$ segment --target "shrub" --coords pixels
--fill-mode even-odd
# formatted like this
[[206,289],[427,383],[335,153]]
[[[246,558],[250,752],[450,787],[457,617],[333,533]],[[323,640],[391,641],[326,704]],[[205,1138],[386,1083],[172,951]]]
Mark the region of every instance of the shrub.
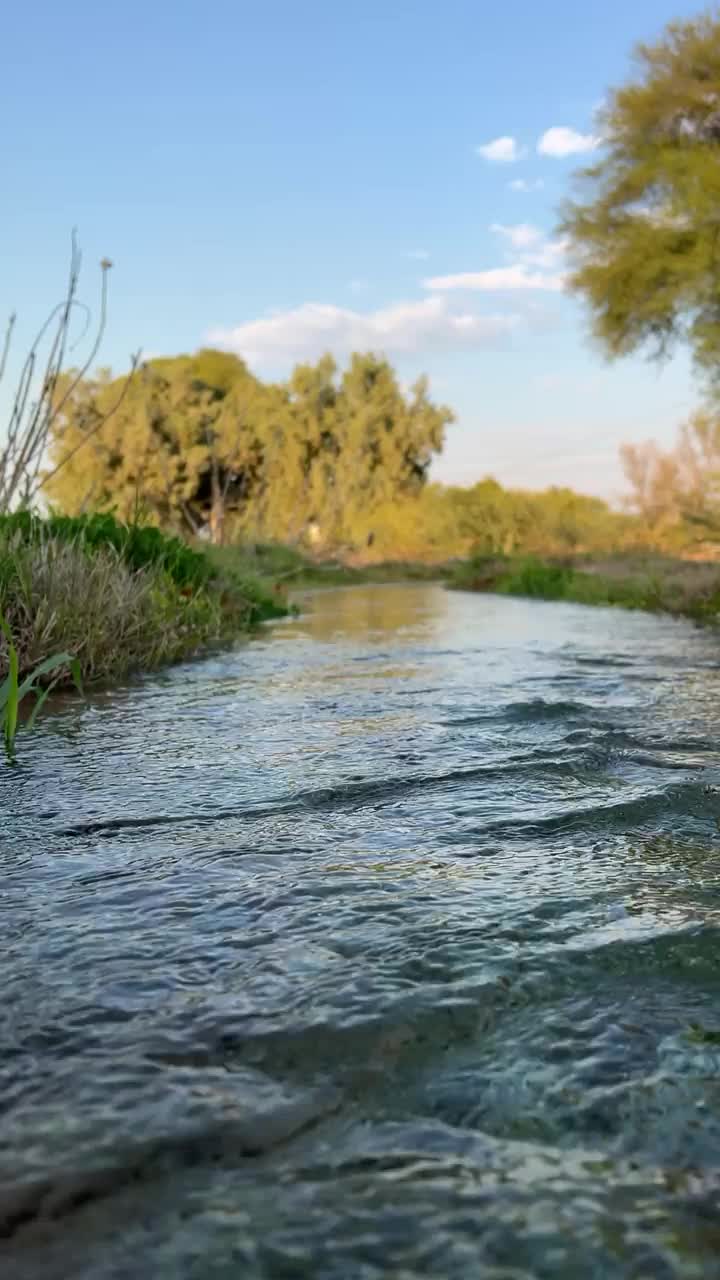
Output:
[[66,543],[75,542],[90,551],[112,547],[131,569],[160,568],[180,587],[199,587],[207,584],[212,576],[212,567],[205,556],[176,537],[168,536],[152,525],[121,523],[111,512],[76,517],[53,513],[45,520],[24,510],[0,517],[0,539],[18,538],[29,543],[36,543],[50,537]]
[[[121,679],[132,671],[153,669],[228,640],[265,618],[285,614],[284,604],[270,595],[259,583],[215,578],[208,567],[205,585],[179,585],[162,558],[139,569],[127,562],[125,544],[119,549],[97,537],[94,546],[83,536],[59,537],[46,531],[42,521],[16,526],[13,536],[7,537],[8,523],[0,524],[0,608],[12,632],[20,674],[30,671],[60,649],[76,656],[86,683]],[[0,678],[8,672],[7,656],[0,651]]]

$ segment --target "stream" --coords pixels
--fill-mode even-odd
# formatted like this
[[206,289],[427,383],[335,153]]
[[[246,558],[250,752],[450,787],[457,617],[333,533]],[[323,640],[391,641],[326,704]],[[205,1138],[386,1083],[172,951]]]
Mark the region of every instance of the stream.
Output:
[[19,766],[0,766],[0,1274],[4,1280],[415,1280],[720,1279],[720,636],[678,620],[615,610],[457,593],[426,583],[335,589],[308,594],[299,617],[277,623],[237,649],[58,707],[18,740]]

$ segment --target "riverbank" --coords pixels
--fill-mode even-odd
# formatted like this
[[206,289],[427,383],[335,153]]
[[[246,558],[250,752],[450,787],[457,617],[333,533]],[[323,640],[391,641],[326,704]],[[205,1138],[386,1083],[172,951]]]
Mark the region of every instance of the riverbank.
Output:
[[271,585],[273,591],[290,591],[318,587],[382,584],[410,581],[440,581],[450,579],[454,567],[446,564],[391,561],[370,564],[358,563],[337,558],[315,558],[292,547],[280,544],[253,544],[249,545],[208,546],[205,553],[219,573],[233,573]]
[[[84,684],[111,683],[137,672],[150,671],[226,644],[267,619],[287,614],[288,608],[282,588],[238,567],[220,567],[206,554],[147,526],[125,526],[110,516],[37,518],[24,513],[0,519],[0,608],[14,640],[21,678],[57,652],[69,653],[78,659]],[[8,671],[7,644],[0,646],[0,683]]]
[[676,559],[655,554],[627,553],[604,558],[584,556],[572,558],[480,557],[455,566],[448,584],[455,589],[511,595],[665,613],[690,618],[698,622],[717,623],[720,618],[720,563]]
[[[150,526],[124,525],[110,515],[40,518],[23,514],[0,518],[0,610],[10,629],[18,654],[20,679],[59,651],[78,658],[84,685],[112,683],[135,673],[150,671],[229,644],[264,621],[288,614],[294,594],[311,588],[411,581],[444,581],[450,588],[668,613],[708,623],[720,620],[720,564],[641,553],[556,558],[480,557],[452,565],[407,563],[359,564],[336,559],[323,560],[279,544],[213,547],[202,543],[191,546]],[[0,645],[0,683],[8,671],[7,646]],[[71,683],[69,668],[57,684]]]

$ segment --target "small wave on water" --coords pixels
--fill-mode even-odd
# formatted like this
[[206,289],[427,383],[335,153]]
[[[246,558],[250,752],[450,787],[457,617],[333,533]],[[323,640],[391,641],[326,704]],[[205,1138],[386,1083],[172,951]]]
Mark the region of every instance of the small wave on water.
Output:
[[0,1018],[0,1274],[19,1280],[270,1278],[483,1277],[495,1280],[720,1276],[720,651],[715,635],[683,623],[628,613],[451,593],[423,584],[323,592],[309,600],[305,614],[237,650],[60,710],[25,741],[21,766],[0,775],[4,987]]

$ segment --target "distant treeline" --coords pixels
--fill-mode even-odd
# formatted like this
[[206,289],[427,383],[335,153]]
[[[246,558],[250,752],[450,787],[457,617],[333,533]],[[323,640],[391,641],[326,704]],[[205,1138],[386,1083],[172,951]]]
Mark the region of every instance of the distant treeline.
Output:
[[[206,349],[196,355],[152,360],[135,375],[115,412],[103,420],[122,392],[122,382],[106,373],[76,385],[55,424],[51,448],[51,469],[60,467],[45,488],[50,500],[69,515],[113,507],[126,520],[138,512],[166,529],[210,536],[213,541],[248,538],[294,543],[306,539],[336,546],[351,542],[361,527],[371,534],[372,514],[386,502],[409,500],[421,493],[433,457],[442,450],[445,428],[454,418],[449,409],[432,404],[424,379],[405,392],[388,362],[370,355],[354,355],[342,374],[330,357],[296,368],[286,383],[263,383],[234,355]],[[66,385],[58,386],[58,396],[66,395]]]
[[[645,547],[679,550],[713,537],[720,524],[720,426],[710,414],[698,415],[682,430],[677,447],[665,454],[652,444],[621,451],[630,490],[626,512],[613,511],[605,502],[559,487],[540,492],[506,489],[490,478],[468,488],[429,483],[430,462],[441,452],[452,411],[431,401],[424,379],[406,392],[388,362],[373,355],[354,355],[343,372],[329,356],[312,365],[299,365],[285,383],[263,383],[236,356],[206,349],[195,355],[151,360],[126,387],[106,371],[76,384],[53,426],[46,494],[56,510],[72,516],[111,509],[123,520],[147,520],[165,531],[222,542],[280,542],[365,560],[446,560],[476,554],[571,554]],[[73,375],[67,374],[56,395],[65,396]]]

